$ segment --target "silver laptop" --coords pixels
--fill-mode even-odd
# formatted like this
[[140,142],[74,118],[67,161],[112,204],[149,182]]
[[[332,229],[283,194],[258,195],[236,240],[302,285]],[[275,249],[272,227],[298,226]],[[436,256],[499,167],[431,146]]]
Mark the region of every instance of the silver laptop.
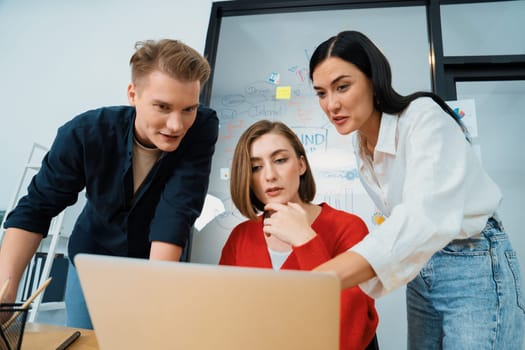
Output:
[[186,350],[233,349],[248,350],[339,349],[339,319],[340,283],[338,278],[333,274],[299,271],[276,271],[269,269],[221,266],[200,264],[152,261],[139,259],[79,254],[74,258],[99,345],[102,350],[127,349],[182,349]]

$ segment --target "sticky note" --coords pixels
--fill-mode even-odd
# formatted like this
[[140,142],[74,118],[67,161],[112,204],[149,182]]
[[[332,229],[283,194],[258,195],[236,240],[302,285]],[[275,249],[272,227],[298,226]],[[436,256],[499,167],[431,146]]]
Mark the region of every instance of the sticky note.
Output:
[[228,168],[221,168],[220,171],[220,179],[223,180],[228,180],[230,177],[230,169]]
[[279,84],[280,80],[280,74],[275,72],[272,72],[269,76],[267,80],[270,83],[275,84]]
[[195,228],[200,231],[210,222],[216,217],[221,214],[225,212],[225,208],[223,202],[218,198],[214,196],[207,194],[206,196],[201,214],[196,220],[194,224]]
[[281,86],[276,88],[276,94],[275,98],[278,99],[290,99],[291,97],[291,87],[289,86]]

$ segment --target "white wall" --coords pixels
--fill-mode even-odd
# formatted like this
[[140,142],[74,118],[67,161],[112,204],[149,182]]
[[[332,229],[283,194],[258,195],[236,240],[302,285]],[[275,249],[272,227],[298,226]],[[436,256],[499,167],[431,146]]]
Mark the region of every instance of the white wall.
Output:
[[172,38],[181,40],[203,53],[212,0],[152,0],[148,1],[132,0],[97,0],[91,1],[67,0],[0,0],[0,162],[1,166],[0,187],[0,211],[8,207],[34,141],[49,147],[54,138],[57,128],[72,117],[88,109],[106,105],[127,104],[126,90],[130,75],[128,63],[136,41],[148,39]]

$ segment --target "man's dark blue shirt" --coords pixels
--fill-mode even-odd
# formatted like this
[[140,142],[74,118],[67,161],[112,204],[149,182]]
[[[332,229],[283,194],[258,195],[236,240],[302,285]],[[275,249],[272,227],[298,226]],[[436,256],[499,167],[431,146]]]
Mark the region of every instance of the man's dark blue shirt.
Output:
[[204,107],[199,107],[195,121],[184,137],[176,151],[163,153],[135,194],[133,190],[132,160],[134,132],[135,108],[126,106],[100,108],[83,113],[60,127],[52,146],[44,158],[40,170],[30,183],[27,195],[21,199],[16,207],[7,217],[4,227],[14,227],[47,235],[51,219],[67,207],[75,203],[80,192],[85,189],[87,202],[76,222],[69,240],[68,254],[71,259],[78,253],[88,253],[148,258],[151,241],[162,241],[182,246],[186,244],[192,225],[202,209],[208,186],[212,157],[218,134],[218,119],[214,110]]

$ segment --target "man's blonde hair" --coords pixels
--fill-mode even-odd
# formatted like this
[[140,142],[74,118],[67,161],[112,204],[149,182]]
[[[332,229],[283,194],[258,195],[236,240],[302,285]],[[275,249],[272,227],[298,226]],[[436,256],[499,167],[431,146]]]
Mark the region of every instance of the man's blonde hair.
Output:
[[151,40],[141,41],[137,42],[135,46],[136,51],[132,56],[130,60],[132,82],[136,85],[144,77],[156,70],[182,81],[200,81],[201,87],[210,78],[211,70],[209,63],[202,55],[192,48],[178,40],[167,39],[163,39],[158,41]]

